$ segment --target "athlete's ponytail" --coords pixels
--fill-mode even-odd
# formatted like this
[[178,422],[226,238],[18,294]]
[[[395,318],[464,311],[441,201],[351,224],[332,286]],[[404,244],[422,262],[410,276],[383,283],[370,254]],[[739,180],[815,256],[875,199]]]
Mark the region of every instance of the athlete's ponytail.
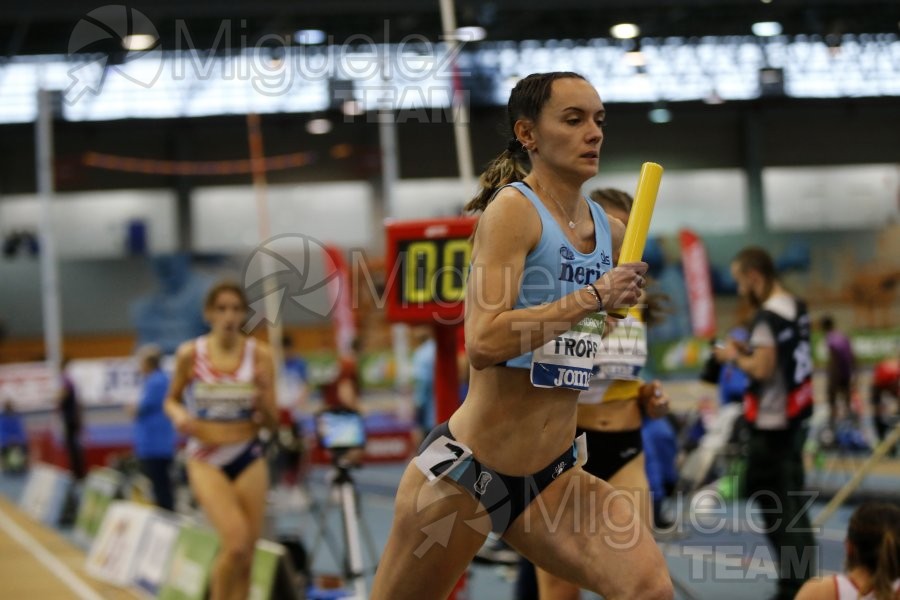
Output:
[[895,600],[897,596],[893,589],[894,582],[900,578],[900,507],[885,503],[867,503],[858,507],[851,517],[848,527],[847,538],[850,543],[846,566],[847,570],[859,567],[864,568],[871,574],[876,600]]
[[887,529],[884,533],[881,545],[878,551],[878,563],[872,577],[873,586],[876,600],[892,600],[897,597],[894,591],[894,583],[900,576],[900,538],[897,531]]
[[518,145],[519,149],[512,149],[508,148],[490,162],[488,166],[479,179],[480,189],[474,198],[466,205],[465,210],[471,212],[480,212],[485,209],[498,189],[513,182],[520,181],[527,175],[527,154],[519,141],[514,139],[509,143]]

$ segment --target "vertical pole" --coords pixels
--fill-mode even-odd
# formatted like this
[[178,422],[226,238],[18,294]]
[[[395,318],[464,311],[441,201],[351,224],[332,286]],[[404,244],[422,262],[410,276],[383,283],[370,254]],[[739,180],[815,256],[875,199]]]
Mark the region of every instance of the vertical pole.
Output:
[[390,106],[386,105],[378,108],[379,133],[382,179],[382,193],[384,216],[387,219],[396,217],[395,190],[399,177],[397,136],[393,110]]
[[[468,192],[474,179],[472,153],[469,129],[469,114],[455,60],[452,65],[453,88],[452,103],[454,119],[453,123],[457,160],[460,178]],[[458,44],[456,37],[457,24],[456,24],[454,0],[440,0],[441,17],[445,43],[447,44],[449,56],[456,56],[456,48]]]
[[762,176],[763,164],[762,147],[763,139],[761,117],[757,108],[751,107],[744,112],[741,123],[744,167],[747,174],[748,196],[748,218],[749,234],[755,238],[768,236],[765,218],[763,181]]
[[[253,185],[255,193],[260,244],[271,238],[271,224],[267,199],[267,184],[260,116],[254,113],[247,113],[248,138]],[[282,326],[279,316],[281,307],[279,303],[282,296],[274,289],[275,281],[270,277],[264,281],[265,307],[269,342],[275,367],[275,380],[276,390],[283,362],[282,333]]]
[[35,146],[36,150],[37,188],[40,208],[39,235],[39,246],[42,292],[43,327],[46,361],[54,376],[54,381],[58,381],[62,358],[62,337],[57,264],[52,222],[53,172],[53,110],[51,104],[51,92],[41,88],[37,93],[38,109]]
[[[435,329],[436,344],[435,381],[436,421],[440,423],[446,420],[458,406],[458,370],[456,362],[456,337],[452,327],[436,324]],[[455,145],[459,173],[462,184],[467,193],[472,192],[474,176],[471,145],[469,131],[469,113],[464,96],[457,66],[455,60],[451,66],[453,82],[452,93],[452,109]],[[456,36],[455,0],[440,0],[442,28],[450,57],[456,56],[457,41]],[[463,573],[450,595],[450,600],[460,600],[466,597],[466,586],[467,574]]]
[[[383,215],[384,220],[396,218],[396,186],[399,179],[399,155],[396,126],[393,109],[390,105],[390,97],[386,92],[378,109],[379,140],[381,165],[381,192]],[[391,324],[392,345],[394,361],[397,366],[396,389],[402,393],[408,390],[411,378],[410,351],[408,341],[409,327],[403,323]],[[385,54],[382,76],[386,85],[389,81],[391,56]]]

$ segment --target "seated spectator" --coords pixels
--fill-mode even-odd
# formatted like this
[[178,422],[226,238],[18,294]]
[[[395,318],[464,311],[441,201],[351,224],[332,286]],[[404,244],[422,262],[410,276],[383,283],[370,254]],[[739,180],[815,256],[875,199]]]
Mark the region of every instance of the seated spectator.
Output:
[[900,597],[900,508],[890,504],[873,502],[860,505],[850,518],[845,545],[845,572],[829,577],[807,581],[796,595],[795,600],[895,600]]
[[15,410],[12,400],[6,400],[0,413],[0,471],[11,473],[21,473],[25,471],[27,464],[27,450],[28,446],[27,437],[22,417]]

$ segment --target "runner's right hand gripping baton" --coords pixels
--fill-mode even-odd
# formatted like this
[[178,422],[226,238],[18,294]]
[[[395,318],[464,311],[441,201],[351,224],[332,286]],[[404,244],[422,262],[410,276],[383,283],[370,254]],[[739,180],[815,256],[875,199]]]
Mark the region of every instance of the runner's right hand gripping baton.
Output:
[[[663,171],[661,165],[651,162],[646,162],[642,164],[634,201],[626,228],[619,256],[618,264],[640,261],[642,257]],[[624,318],[628,311],[628,307],[612,306],[607,310],[607,314],[616,318]]]

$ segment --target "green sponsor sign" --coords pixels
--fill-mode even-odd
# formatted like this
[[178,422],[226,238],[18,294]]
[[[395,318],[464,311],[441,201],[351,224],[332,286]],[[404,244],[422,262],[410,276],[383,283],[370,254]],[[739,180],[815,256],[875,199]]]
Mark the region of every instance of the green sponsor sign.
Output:
[[265,540],[259,540],[256,545],[252,567],[249,600],[271,600],[274,589],[279,564],[285,551],[282,546]]
[[709,340],[700,338],[684,338],[676,341],[662,342],[651,342],[648,347],[648,371],[643,377],[650,377],[650,375],[686,375],[697,376],[703,364],[711,352]]
[[[900,328],[889,330],[861,330],[852,332],[848,334],[858,365],[873,365],[887,358],[892,358],[900,355]],[[824,333],[820,331],[814,331],[811,336],[814,362],[818,367],[827,365],[828,356]]]
[[81,500],[75,522],[75,536],[82,542],[89,543],[95,538],[108,508],[112,501],[116,499],[125,479],[122,474],[114,470],[106,468],[100,468],[91,470],[85,481]]
[[[659,342],[651,342],[648,349],[648,367],[652,373],[663,375],[697,375],[710,353],[709,340],[689,337],[673,341]],[[871,366],[887,358],[896,357],[900,352],[900,328],[890,330],[862,330],[848,333],[859,366]],[[814,364],[821,368],[827,364],[827,348],[824,334],[817,330],[811,333],[811,340]]]
[[216,534],[212,531],[198,526],[184,526],[179,532],[166,575],[158,596],[159,600],[205,600],[210,574],[219,545]]
[[[365,390],[392,389],[395,384],[396,372],[396,366],[393,354],[390,350],[380,350],[362,354],[358,359],[358,368],[362,386]],[[331,382],[337,377],[340,365],[337,356],[333,353],[313,353],[302,356],[307,361],[308,384],[313,388]]]

